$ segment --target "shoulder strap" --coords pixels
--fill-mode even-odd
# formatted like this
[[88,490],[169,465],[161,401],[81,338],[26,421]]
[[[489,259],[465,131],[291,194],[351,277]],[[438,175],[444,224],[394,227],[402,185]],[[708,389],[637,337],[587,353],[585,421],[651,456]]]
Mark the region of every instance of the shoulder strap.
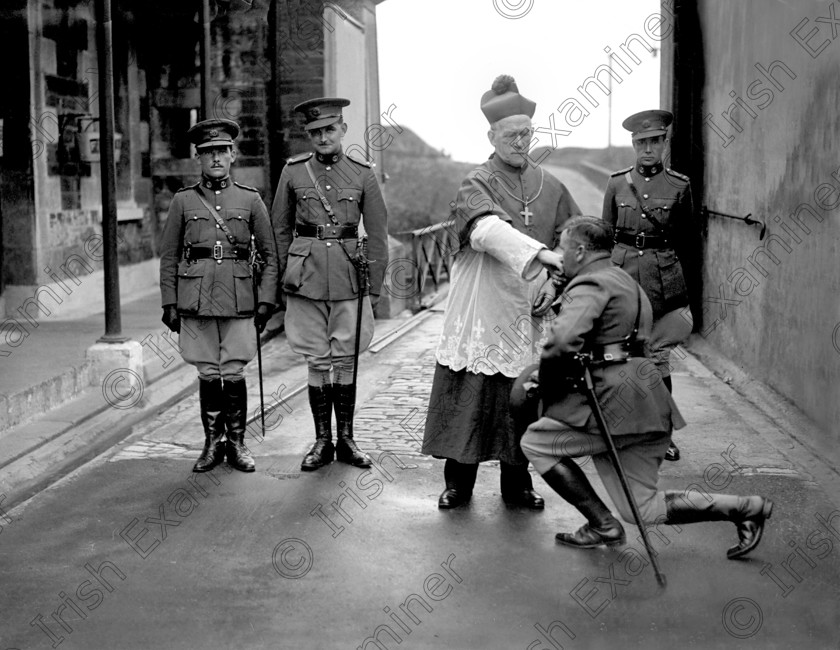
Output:
[[651,208],[643,202],[638,190],[633,182],[630,171],[626,171],[624,177],[637,201],[648,218],[657,230],[665,236],[665,229],[659,220],[655,217]]
[[204,206],[208,209],[218,225],[232,245],[236,245],[237,242],[226,224],[201,194],[197,186],[196,189],[196,194]]
[[322,191],[313,171],[309,160],[306,160],[305,167],[308,173],[321,202],[330,220],[334,225],[338,225],[338,222],[332,207],[330,203]]

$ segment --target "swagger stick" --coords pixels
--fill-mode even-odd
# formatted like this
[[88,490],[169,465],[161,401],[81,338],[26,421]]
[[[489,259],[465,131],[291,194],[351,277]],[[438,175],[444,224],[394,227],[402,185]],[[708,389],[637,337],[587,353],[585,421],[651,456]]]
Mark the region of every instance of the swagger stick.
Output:
[[581,363],[585,385],[586,395],[600,430],[608,448],[609,455],[618,475],[627,500],[630,505],[634,519],[641,533],[645,547],[650,558],[658,584],[662,587],[666,587],[666,578],[661,572],[653,550],[650,544],[646,528],[642,519],[635,499],[629,487],[625,473],[618,456],[617,451],[596,395],[592,378],[588,365],[589,357],[585,355],[577,355],[577,359]]

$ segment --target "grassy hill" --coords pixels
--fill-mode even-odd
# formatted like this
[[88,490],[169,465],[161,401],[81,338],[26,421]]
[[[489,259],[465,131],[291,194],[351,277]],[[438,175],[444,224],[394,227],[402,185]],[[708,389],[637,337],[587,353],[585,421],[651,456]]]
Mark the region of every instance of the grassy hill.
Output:
[[476,164],[452,161],[448,156],[430,146],[409,129],[402,127],[402,133],[398,133],[389,127],[389,132],[394,138],[383,154],[383,164],[388,181],[382,186],[389,212],[389,231],[395,233],[421,228],[447,219],[451,210],[449,203],[455,199],[460,182]]

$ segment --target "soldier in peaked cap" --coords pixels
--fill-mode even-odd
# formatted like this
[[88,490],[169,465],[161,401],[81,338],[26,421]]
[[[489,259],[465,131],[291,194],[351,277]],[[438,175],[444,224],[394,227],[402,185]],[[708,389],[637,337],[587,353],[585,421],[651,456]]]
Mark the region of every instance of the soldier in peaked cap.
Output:
[[[668,142],[667,130],[674,118],[670,112],[662,110],[648,110],[631,115],[622,124],[632,135],[632,142],[637,157],[635,165],[613,173],[606,188],[602,218],[615,228],[615,246],[612,253],[612,262],[623,269],[640,284],[651,301],[654,321],[649,344],[652,356],[668,390],[672,389],[669,362],[670,350],[686,340],[691,332],[693,322],[688,308],[689,300],[680,258],[686,259],[694,234],[694,220],[689,178],[663,166],[663,153]],[[679,451],[672,441],[664,458],[673,461],[679,460]]]
[[[195,472],[209,471],[227,456],[228,464],[241,471],[254,472],[255,463],[244,442],[247,413],[247,392],[243,369],[256,353],[256,330],[262,331],[274,307],[278,269],[276,248],[266,208],[257,189],[232,181],[229,168],[236,158],[234,141],[240,130],[232,120],[215,119],[199,122],[188,131],[188,137],[195,146],[201,170],[200,182],[177,191],[171,203],[161,242],[160,277],[164,323],[174,332],[180,332],[179,342],[184,360],[198,369],[201,416],[205,434],[204,449],[194,467]],[[266,262],[255,297],[249,260],[254,248]]]
[[551,250],[557,247],[562,226],[568,218],[581,212],[563,183],[529,160],[535,103],[521,95],[513,78],[502,74],[482,97],[479,105],[490,126],[488,138],[495,151],[488,160],[469,173],[461,185],[453,207],[461,246],[455,257],[441,335],[436,352],[436,365],[425,428],[422,452],[446,460],[443,469],[445,488],[438,500],[438,508],[447,509],[467,503],[471,499],[480,461],[499,460],[501,496],[507,504],[538,510],[545,506],[542,497],[533,490],[532,479],[508,410],[513,380],[538,357],[549,328],[541,315],[532,316],[532,304],[548,277],[543,267],[560,267],[559,255]]
[[[286,300],[285,328],[290,347],[305,357],[308,367],[308,392],[315,425],[315,443],[303,459],[301,470],[314,471],[335,459],[359,467],[370,467],[371,461],[355,444],[352,425],[355,406],[354,355],[359,293],[365,287],[359,287],[353,259],[357,252],[360,223],[368,237],[369,295],[378,299],[388,259],[386,206],[370,163],[353,158],[342,151],[342,140],[347,130],[341,109],[351,102],[341,98],[319,98],[303,102],[293,109],[303,115],[313,151],[290,158],[282,172],[271,212],[271,217],[279,252],[281,290]],[[372,339],[374,325],[371,298],[365,297],[363,304],[360,348],[364,350]],[[336,415],[337,443],[332,442],[332,408]]]

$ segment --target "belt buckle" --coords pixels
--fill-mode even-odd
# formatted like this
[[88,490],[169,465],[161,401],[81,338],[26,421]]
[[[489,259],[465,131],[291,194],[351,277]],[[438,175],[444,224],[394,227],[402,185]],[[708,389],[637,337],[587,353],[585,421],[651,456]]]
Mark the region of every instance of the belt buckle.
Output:
[[604,353],[603,356],[603,360],[606,361],[613,361],[615,358],[613,354],[611,353]]
[[218,243],[213,246],[213,259],[218,260],[223,259],[223,248],[221,243]]
[[321,224],[320,224],[316,226],[316,237],[319,239],[325,239],[325,225]]
[[639,249],[644,249],[645,245],[646,233],[642,232],[635,235],[635,247]]

